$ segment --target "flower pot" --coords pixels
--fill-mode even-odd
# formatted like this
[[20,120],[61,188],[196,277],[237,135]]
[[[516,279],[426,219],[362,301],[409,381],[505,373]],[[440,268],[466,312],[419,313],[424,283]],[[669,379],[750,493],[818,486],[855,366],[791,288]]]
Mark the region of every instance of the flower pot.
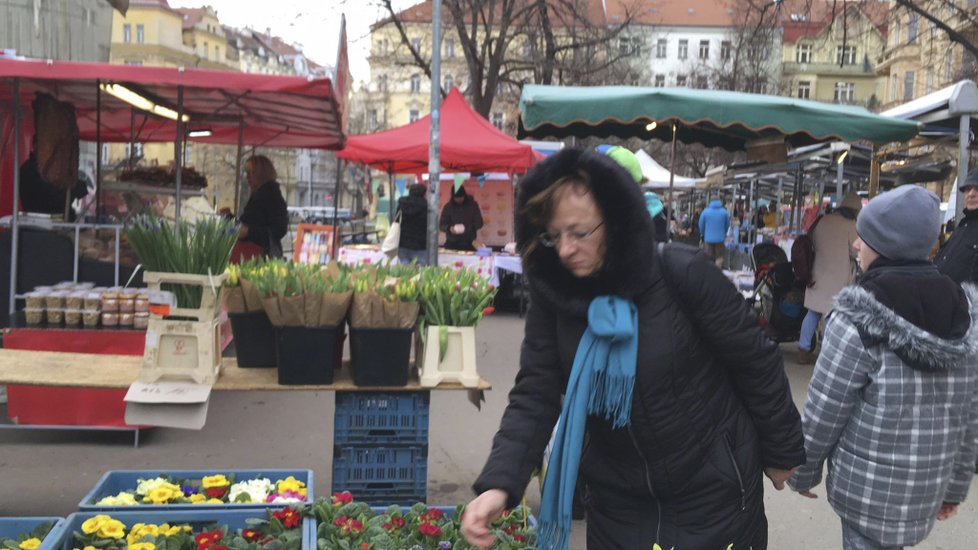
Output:
[[343,327],[308,328],[304,327],[275,327],[276,361],[278,368],[278,383],[282,385],[332,385],[337,358],[337,348],[342,345]]
[[406,386],[410,367],[410,353],[414,329],[375,329],[351,328],[350,339],[351,369],[353,380],[357,386]]
[[[480,378],[476,369],[476,357],[474,327],[430,326],[426,330],[423,357],[421,361],[420,383],[421,387],[433,387],[445,381],[457,382],[466,387],[474,388],[479,386]],[[447,338],[443,356],[441,352],[441,336],[443,332]]]
[[242,368],[268,368],[276,366],[275,343],[275,331],[264,311],[253,311],[255,312],[232,313],[228,314],[230,320],[235,347],[237,354],[237,365]]

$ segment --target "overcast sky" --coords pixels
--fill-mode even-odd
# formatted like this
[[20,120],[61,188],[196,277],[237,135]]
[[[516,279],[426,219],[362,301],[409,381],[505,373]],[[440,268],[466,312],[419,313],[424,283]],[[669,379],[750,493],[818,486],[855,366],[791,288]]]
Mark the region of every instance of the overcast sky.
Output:
[[[370,47],[369,34],[370,25],[385,15],[386,11],[373,0],[280,0],[276,2],[265,0],[170,0],[171,7],[198,7],[209,5],[215,8],[222,24],[243,28],[250,27],[262,31],[269,27],[272,33],[289,42],[300,44],[306,56],[320,64],[335,66],[339,30],[340,14],[346,13],[351,71],[356,82],[369,80],[369,68],[367,62]],[[419,0],[393,0],[394,9],[403,9],[415,4]]]

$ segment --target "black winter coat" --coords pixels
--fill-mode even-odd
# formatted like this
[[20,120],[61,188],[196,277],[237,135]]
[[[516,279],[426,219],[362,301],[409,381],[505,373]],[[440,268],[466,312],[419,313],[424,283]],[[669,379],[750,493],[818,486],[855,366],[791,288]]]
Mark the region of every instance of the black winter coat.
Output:
[[[806,461],[799,414],[793,403],[778,347],[763,334],[741,297],[705,254],[681,245],[666,246],[661,261],[657,258],[651,220],[634,182],[615,163],[588,151],[565,150],[536,166],[521,182],[518,208],[557,179],[583,169],[591,175],[593,195],[604,213],[608,247],[602,271],[592,279],[577,279],[561,266],[554,249],[541,247],[526,255],[527,245],[543,230],[522,217],[517,223],[517,237],[532,295],[521,353],[521,366],[488,461],[473,487],[478,493],[495,487],[507,491],[510,506],[519,502],[532,471],[538,467],[561,407],[561,399],[585,325],[587,308],[594,295],[613,294],[634,300],[639,312],[638,364],[630,427],[614,430],[607,421],[589,417],[587,443],[580,468],[589,491],[623,502],[635,498],[658,501],[662,507],[656,541],[665,548],[726,548],[728,544],[762,546],[767,527],[763,515],[762,467],[789,469]],[[764,529],[761,539],[751,533]]]
[[281,240],[287,232],[289,220],[288,216],[287,205],[282,195],[279,184],[274,181],[268,181],[252,193],[240,217],[240,221],[248,226],[248,234],[245,240],[261,246],[265,255],[276,256],[282,256]]
[[[440,230],[446,232],[446,240],[444,245],[445,249],[474,251],[473,243],[476,237],[477,232],[483,225],[483,217],[478,204],[471,196],[466,195],[465,201],[460,205],[455,203],[453,199],[449,200],[443,208],[440,217]],[[450,232],[450,227],[456,224],[463,224],[465,228],[464,234],[456,235]]]
[[399,198],[397,211],[401,216],[401,229],[399,247],[412,250],[425,250],[427,246],[427,220],[428,204],[424,196],[409,196]]
[[954,230],[950,239],[938,253],[935,263],[940,271],[958,283],[969,282],[978,282],[978,210],[966,211],[964,217]]

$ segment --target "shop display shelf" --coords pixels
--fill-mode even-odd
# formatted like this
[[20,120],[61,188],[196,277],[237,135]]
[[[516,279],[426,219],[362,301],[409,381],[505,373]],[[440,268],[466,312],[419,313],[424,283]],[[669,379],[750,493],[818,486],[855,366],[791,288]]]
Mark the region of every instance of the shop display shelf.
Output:
[[429,414],[430,392],[398,392],[392,393],[370,392],[341,392],[336,394],[334,425],[334,440],[337,445],[427,445],[429,432]]
[[[128,529],[137,523],[181,525],[190,525],[196,532],[214,525],[226,525],[232,530],[247,528],[252,520],[263,520],[268,518],[267,512],[262,509],[233,510],[201,509],[198,505],[194,511],[181,510],[151,511],[127,511],[111,512],[111,517],[122,522]],[[58,537],[49,550],[71,550],[75,549],[74,532],[81,532],[81,526],[86,520],[106,512],[90,511],[71,514],[63,523],[58,533]],[[305,518],[301,526],[302,536],[301,550],[315,550],[314,526],[312,518]],[[279,504],[278,508],[285,508]]]
[[120,492],[134,489],[139,479],[150,479],[162,475],[166,475],[173,479],[197,479],[215,474],[234,475],[236,481],[261,477],[265,477],[274,482],[292,476],[297,480],[305,483],[308,491],[307,502],[313,502],[314,473],[310,469],[230,470],[115,470],[106,472],[99,480],[91,491],[83,497],[78,507],[80,511],[157,511],[184,510],[249,509],[281,506],[281,504],[256,503],[250,504],[234,504],[228,503],[219,505],[193,504],[146,505],[132,506],[99,506],[93,503],[107,496],[115,495]]
[[30,532],[42,524],[50,521],[54,524],[51,530],[43,540],[38,550],[52,550],[56,548],[55,543],[60,537],[60,533],[64,528],[64,519],[59,517],[0,517],[0,540],[5,539],[16,539],[19,535]]

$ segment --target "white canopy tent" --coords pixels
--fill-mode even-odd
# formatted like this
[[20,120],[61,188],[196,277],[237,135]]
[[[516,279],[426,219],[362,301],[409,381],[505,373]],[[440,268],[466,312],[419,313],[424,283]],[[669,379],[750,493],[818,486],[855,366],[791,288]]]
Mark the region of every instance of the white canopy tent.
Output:
[[[639,148],[635,153],[643,174],[647,181],[642,188],[647,188],[656,189],[669,187],[670,171],[658,163],[647,153],[643,150]],[[689,189],[695,187],[697,180],[691,178],[675,175],[673,184],[675,188],[682,189]]]

